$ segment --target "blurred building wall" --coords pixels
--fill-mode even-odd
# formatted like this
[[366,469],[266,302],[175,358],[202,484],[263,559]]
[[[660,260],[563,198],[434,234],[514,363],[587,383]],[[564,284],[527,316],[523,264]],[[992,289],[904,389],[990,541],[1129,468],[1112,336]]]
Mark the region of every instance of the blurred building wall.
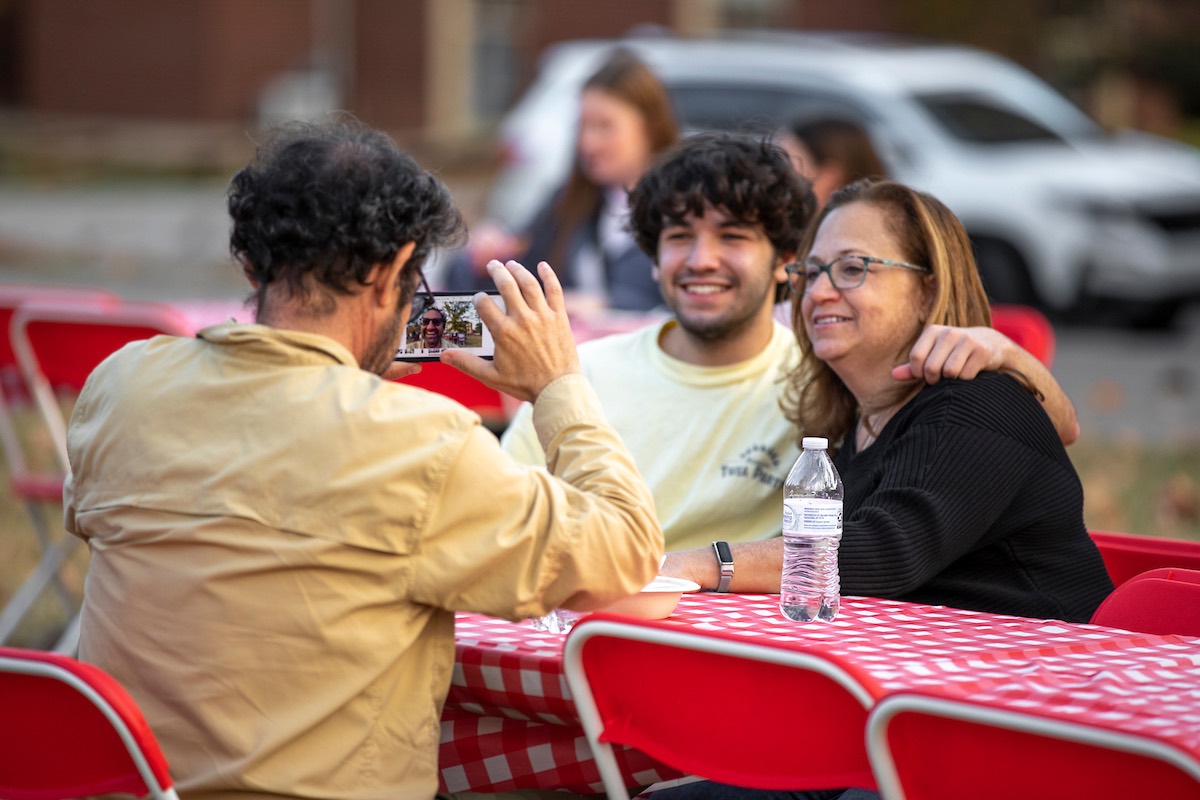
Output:
[[[0,0],[0,102],[31,110],[175,120],[251,122],[296,109],[341,108],[407,139],[453,145],[485,131],[535,75],[539,56],[549,44],[568,38],[623,36],[644,28],[697,36],[727,28],[830,29],[922,34],[962,41],[1002,52],[1054,81],[1077,87],[1074,96],[1108,124],[1168,129],[1178,125],[1178,77],[1198,73],[1194,31],[1200,29],[1200,0],[1112,0],[1099,4],[1020,0],[998,5],[985,0],[591,0]],[[1192,78],[1191,105],[1200,104],[1200,82]]]
[[355,47],[353,88],[347,103],[359,117],[378,127],[395,130],[421,129],[427,115],[425,78],[429,53],[441,44],[428,40],[429,8],[435,0],[357,0],[350,12],[354,17]]
[[276,73],[302,64],[310,51],[308,5],[290,0],[32,0],[19,4],[19,103],[36,110],[211,120],[245,117],[253,113],[259,91]]

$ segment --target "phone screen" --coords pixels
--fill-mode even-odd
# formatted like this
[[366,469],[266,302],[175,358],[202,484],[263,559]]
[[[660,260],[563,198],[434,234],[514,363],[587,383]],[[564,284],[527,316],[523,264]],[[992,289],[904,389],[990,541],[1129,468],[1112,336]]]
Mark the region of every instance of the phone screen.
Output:
[[[405,327],[399,348],[393,359],[399,361],[438,361],[442,351],[449,349],[459,349],[490,360],[494,354],[494,342],[489,331],[478,315],[472,298],[478,293],[433,292],[435,302],[418,321]],[[503,308],[498,292],[487,292]]]

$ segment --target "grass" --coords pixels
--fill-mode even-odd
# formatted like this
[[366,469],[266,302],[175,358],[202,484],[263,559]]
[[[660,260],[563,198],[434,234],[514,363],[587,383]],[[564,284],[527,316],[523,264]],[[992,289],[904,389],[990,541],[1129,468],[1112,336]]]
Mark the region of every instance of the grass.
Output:
[[1109,530],[1200,541],[1200,448],[1149,447],[1142,444],[1083,440],[1069,448],[1068,452],[1081,478],[1085,495],[1085,521],[1089,529]]

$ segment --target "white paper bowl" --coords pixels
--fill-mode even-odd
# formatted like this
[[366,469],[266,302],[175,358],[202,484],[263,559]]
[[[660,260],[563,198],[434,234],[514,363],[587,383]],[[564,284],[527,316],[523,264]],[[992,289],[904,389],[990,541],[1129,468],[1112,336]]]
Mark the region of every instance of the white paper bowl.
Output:
[[658,576],[638,593],[619,600],[607,606],[602,610],[644,619],[663,619],[670,615],[676,607],[683,593],[698,591],[700,587],[696,583],[682,579],[665,576]]

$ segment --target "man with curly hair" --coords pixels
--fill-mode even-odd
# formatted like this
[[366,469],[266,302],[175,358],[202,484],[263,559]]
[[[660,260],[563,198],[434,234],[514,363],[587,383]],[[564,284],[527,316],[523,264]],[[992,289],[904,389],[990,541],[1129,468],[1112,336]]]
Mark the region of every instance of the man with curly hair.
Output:
[[92,556],[85,591],[79,656],[108,670],[137,700],[164,749],[181,796],[192,798],[433,798],[438,787],[439,720],[453,665],[454,610],[470,610],[514,619],[539,616],[556,607],[590,610],[641,589],[656,573],[663,546],[650,494],[579,369],[560,285],[548,265],[539,265],[539,280],[515,262],[488,265],[506,310],[481,294],[476,309],[497,343],[494,362],[452,349],[441,360],[533,404],[536,431],[553,456],[553,474],[514,463],[474,414],[445,397],[383,379],[418,369],[392,363],[402,329],[433,303],[420,269],[430,250],[459,241],[464,226],[445,187],[380,133],[349,124],[289,127],[270,139],[228,188],[232,250],[253,286],[258,323],[213,325],[191,338],[159,337],[124,348],[95,370],[80,396],[67,439],[72,471],[64,493],[66,528],[89,543]]
[[[794,429],[778,409],[779,382],[797,358],[793,334],[772,318],[774,287],[785,279],[784,269],[815,206],[808,184],[793,171],[784,152],[764,141],[728,134],[706,134],[687,138],[644,175],[630,195],[631,225],[637,244],[655,261],[653,275],[672,318],[660,324],[583,343],[579,351],[584,372],[593,380],[610,421],[624,438],[652,490],[669,549],[694,548],[727,538],[761,539],[779,535],[781,488],[797,452]],[[544,464],[544,454],[532,429],[530,409],[522,407],[503,436],[503,446],[522,462]]]
[[[698,580],[703,587],[730,590],[719,569],[729,550],[713,547],[717,541],[756,542],[780,536],[783,483],[799,452],[799,436],[779,405],[785,379],[800,354],[792,331],[773,318],[774,297],[817,205],[807,181],[795,172],[785,151],[764,140],[727,132],[690,136],[666,154],[638,183],[630,195],[631,227],[639,245],[654,261],[654,276],[674,317],[661,324],[584,343],[578,351],[584,370],[596,388],[609,420],[624,439],[653,492],[667,547],[673,551],[691,551],[686,574],[676,565],[683,553],[669,553],[666,570]],[[934,382],[940,377],[973,377],[979,369],[971,354],[994,370],[1001,364],[1026,371],[1049,397],[1048,410],[1068,436],[1075,423],[1074,410],[1047,370],[998,331],[977,329],[947,329],[918,343],[910,357],[911,372]],[[521,462],[545,464],[527,407],[522,407],[503,436],[502,445]],[[753,550],[743,551],[746,561],[763,556]]]

